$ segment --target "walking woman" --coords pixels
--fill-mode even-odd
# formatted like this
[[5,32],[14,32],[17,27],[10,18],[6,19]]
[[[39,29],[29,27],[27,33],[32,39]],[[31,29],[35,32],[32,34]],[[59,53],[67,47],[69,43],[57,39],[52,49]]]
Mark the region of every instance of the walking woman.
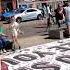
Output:
[[16,43],[17,44],[19,49],[21,48],[18,42],[18,35],[19,25],[14,18],[13,16],[11,20],[11,25],[10,25],[12,33],[12,37],[14,44]]

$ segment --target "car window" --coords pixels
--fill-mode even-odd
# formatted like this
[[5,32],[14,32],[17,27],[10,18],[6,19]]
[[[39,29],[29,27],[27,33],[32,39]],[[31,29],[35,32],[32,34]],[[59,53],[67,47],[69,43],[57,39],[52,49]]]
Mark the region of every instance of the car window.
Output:
[[22,5],[22,8],[27,8],[27,5]]
[[19,13],[23,13],[25,10],[23,8],[19,8],[18,11]]
[[38,11],[34,9],[30,9],[25,12],[31,12]]

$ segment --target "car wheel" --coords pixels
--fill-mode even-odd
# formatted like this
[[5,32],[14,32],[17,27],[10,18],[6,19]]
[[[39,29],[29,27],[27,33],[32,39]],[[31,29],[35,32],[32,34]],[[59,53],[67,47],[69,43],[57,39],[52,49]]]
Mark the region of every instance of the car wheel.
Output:
[[38,20],[42,20],[43,18],[43,17],[40,13],[37,17]]
[[21,23],[22,20],[21,17],[18,17],[16,20],[16,22]]

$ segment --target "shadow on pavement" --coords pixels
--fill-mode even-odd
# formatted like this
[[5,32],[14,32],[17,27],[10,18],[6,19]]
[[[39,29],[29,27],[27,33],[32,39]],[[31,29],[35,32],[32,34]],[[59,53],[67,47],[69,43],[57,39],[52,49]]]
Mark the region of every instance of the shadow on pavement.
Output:
[[49,36],[44,38],[45,39],[55,39],[55,40],[60,38],[50,38]]
[[36,26],[38,27],[33,27],[36,28],[46,28],[46,26]]
[[44,36],[48,35],[48,32],[43,34],[40,36]]

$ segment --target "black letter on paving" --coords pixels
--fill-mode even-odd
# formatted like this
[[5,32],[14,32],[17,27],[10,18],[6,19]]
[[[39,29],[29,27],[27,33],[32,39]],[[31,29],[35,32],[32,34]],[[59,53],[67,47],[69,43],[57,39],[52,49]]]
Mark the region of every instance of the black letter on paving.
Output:
[[14,70],[34,70],[32,69],[25,67],[20,67],[17,69]]
[[47,62],[38,62],[40,63],[36,63],[31,66],[32,68],[37,69],[51,69],[52,68],[54,70],[60,70],[60,66],[55,64],[50,64]]
[[65,47],[62,45],[60,46],[55,46],[47,48],[50,49],[56,48],[56,50],[60,50],[62,52],[70,50],[70,47]]
[[60,56],[56,57],[56,60],[66,63],[70,64],[70,55],[62,55],[64,56]]
[[32,52],[38,54],[41,58],[46,56],[47,55],[52,55],[56,53],[51,52],[47,52],[35,51],[36,52]]
[[30,54],[21,54],[19,55],[13,57],[13,58],[23,61],[30,61],[38,58],[34,55]]
[[6,59],[3,59],[3,61],[7,62],[13,65],[15,65],[19,63],[18,61],[8,58],[4,58]]

